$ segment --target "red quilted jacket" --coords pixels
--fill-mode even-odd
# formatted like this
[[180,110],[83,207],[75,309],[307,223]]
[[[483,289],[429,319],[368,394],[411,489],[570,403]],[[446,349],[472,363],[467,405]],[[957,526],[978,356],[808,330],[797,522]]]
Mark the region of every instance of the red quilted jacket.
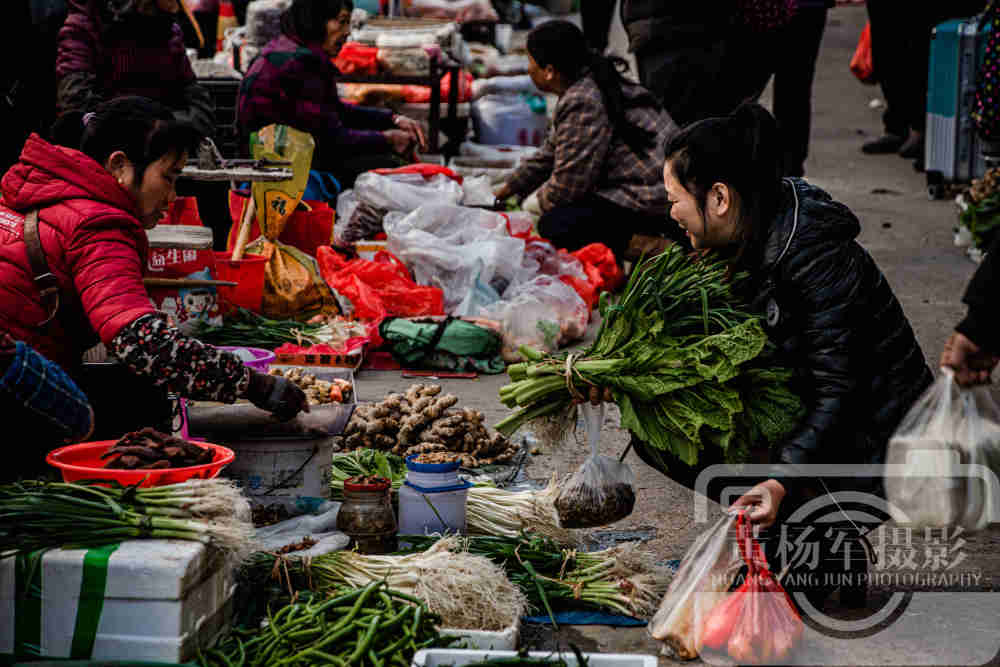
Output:
[[[33,134],[26,142],[19,161],[2,178],[0,193],[0,328],[35,347],[42,354],[70,369],[79,364],[84,351],[99,340],[108,344],[125,325],[154,310],[141,280],[149,248],[145,232],[136,215],[136,201],[102,166],[79,151],[51,144]],[[23,237],[23,216],[32,209],[38,209],[41,240],[51,272],[57,276],[60,286],[60,315],[42,331],[38,326],[47,316],[33,281]]]

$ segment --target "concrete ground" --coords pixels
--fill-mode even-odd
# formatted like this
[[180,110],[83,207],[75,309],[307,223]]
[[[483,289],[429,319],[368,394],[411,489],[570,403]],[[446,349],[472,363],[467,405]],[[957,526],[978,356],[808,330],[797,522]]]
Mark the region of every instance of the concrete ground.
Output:
[[[927,199],[924,176],[898,156],[862,156],[859,145],[881,131],[880,111],[869,109],[869,101],[880,96],[879,88],[860,85],[847,68],[866,16],[863,6],[831,9],[815,81],[812,145],[806,176],[852,209],[862,222],[861,243],[873,254],[900,299],[928,360],[935,365],[944,341],[963,314],[960,296],[975,267],[952,242],[952,227],[957,223],[954,203]],[[795,657],[798,664],[883,665],[940,664],[1000,664],[995,657],[1000,646],[1000,596],[996,595],[1000,570],[1000,530],[988,530],[973,536],[964,535],[965,543],[951,549],[952,564],[964,557],[950,572],[965,574],[965,578],[944,586],[930,586],[935,593],[917,591],[900,607],[890,600],[891,592],[916,589],[913,581],[885,581],[874,587],[870,607],[849,616],[861,625],[881,609],[890,616],[878,625],[882,630],[840,634],[840,639],[810,629],[803,650]],[[650,529],[654,533],[647,546],[665,559],[680,557],[703,527],[693,520],[693,494],[642,463],[633,453],[626,459],[636,474],[637,502],[634,513],[611,529]],[[559,633],[531,631],[525,637],[537,647],[576,644],[583,650],[656,654],[659,647],[643,630],[590,626],[565,628]],[[506,376],[444,382],[447,389],[494,420],[507,414],[496,395]],[[564,474],[578,466],[587,454],[585,446],[572,446],[533,458],[527,470],[529,477],[543,481],[554,471]],[[395,373],[363,372],[358,378],[363,396],[372,399],[410,383]],[[628,437],[618,426],[618,413],[610,410],[602,438],[601,453],[617,456],[624,450]],[[915,536],[909,546],[922,560],[936,551],[934,544]],[[620,25],[613,44],[622,45]],[[661,657],[661,665],[674,663]]]

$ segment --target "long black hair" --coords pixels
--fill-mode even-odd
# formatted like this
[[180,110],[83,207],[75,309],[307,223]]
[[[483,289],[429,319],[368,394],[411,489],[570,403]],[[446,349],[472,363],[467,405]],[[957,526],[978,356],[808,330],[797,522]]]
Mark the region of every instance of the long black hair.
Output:
[[197,130],[187,122],[176,120],[172,111],[163,105],[148,98],[136,96],[124,96],[107,101],[97,106],[92,113],[68,112],[57,118],[51,133],[51,139],[55,143],[79,150],[103,166],[114,151],[122,151],[135,166],[137,183],[141,183],[145,171],[151,163],[174,151],[194,152],[201,138]]
[[322,42],[326,36],[326,26],[327,22],[338,17],[343,10],[353,11],[353,0],[294,0],[293,4],[281,16],[281,29],[284,34],[307,43],[316,42]]
[[674,177],[694,198],[704,219],[708,194],[715,183],[726,183],[739,197],[738,203],[740,243],[735,260],[739,264],[760,248],[770,222],[777,211],[781,189],[782,175],[778,129],[775,119],[765,108],[755,103],[745,103],[728,116],[704,119],[688,126],[668,138],[665,144],[665,157],[672,168]]
[[649,93],[629,99],[624,95],[623,84],[629,83],[622,73],[628,70],[628,65],[622,58],[605,56],[589,48],[583,32],[574,24],[563,20],[553,20],[542,24],[530,32],[527,39],[527,50],[538,65],[543,68],[550,65],[567,81],[575,82],[588,71],[600,90],[603,101],[614,130],[631,149],[638,153],[645,153],[655,145],[656,133],[632,124],[626,117],[626,111],[631,108],[646,106],[661,107],[656,99]]

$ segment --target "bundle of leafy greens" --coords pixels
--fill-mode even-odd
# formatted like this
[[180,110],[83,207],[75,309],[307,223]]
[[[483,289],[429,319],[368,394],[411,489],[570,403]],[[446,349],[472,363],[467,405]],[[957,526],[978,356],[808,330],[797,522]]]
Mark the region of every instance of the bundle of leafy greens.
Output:
[[406,477],[406,469],[404,460],[398,456],[371,449],[359,449],[351,452],[334,454],[332,459],[331,474],[331,498],[335,500],[343,499],[344,482],[351,477],[376,475],[390,480],[394,491],[398,491]]
[[723,461],[745,462],[752,447],[773,446],[793,430],[805,412],[800,400],[789,388],[793,372],[778,365],[760,320],[738,297],[750,276],[745,273],[730,274],[727,260],[707,255],[693,260],[676,246],[636,268],[618,305],[602,294],[600,309],[604,321],[593,345],[580,354],[546,356],[523,346],[520,353],[530,361],[508,367],[512,383],[500,389],[500,398],[508,407],[521,409],[497,425],[497,430],[509,436],[528,422],[546,419],[569,425],[576,423],[564,415],[574,409],[574,401],[588,398],[593,387],[605,388],[621,410],[621,424],[648,445],[647,450],[665,468],[669,466],[660,453],[669,453],[689,465],[697,464],[699,453],[709,448],[721,448]]

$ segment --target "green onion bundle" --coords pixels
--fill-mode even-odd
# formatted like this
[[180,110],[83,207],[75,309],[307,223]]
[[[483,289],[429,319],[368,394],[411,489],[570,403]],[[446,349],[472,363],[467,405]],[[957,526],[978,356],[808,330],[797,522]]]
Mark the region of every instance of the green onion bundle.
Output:
[[286,343],[313,345],[328,342],[334,338],[328,324],[312,324],[291,320],[273,320],[241,308],[221,325],[210,325],[200,321],[194,332],[194,337],[207,344],[218,346],[244,346],[274,349]]
[[350,551],[333,552],[311,558],[307,562],[293,554],[282,556],[261,552],[253,553],[245,560],[240,572],[240,580],[248,585],[264,586],[269,580],[279,579],[279,587],[291,590],[310,590],[326,593],[346,586],[363,587],[373,582],[384,581],[393,589],[410,595],[425,602],[430,610],[442,618],[443,627],[449,628],[499,631],[510,627],[524,612],[525,602],[523,593],[507,579],[502,569],[487,559],[456,548],[457,538],[451,537],[438,541],[425,551],[406,555],[365,555]]
[[697,463],[701,451],[711,447],[721,449],[724,461],[744,462],[752,445],[775,444],[795,427],[804,412],[801,402],[789,389],[792,372],[776,366],[772,349],[758,317],[748,312],[738,295],[749,277],[744,272],[731,275],[727,260],[707,256],[692,260],[677,246],[640,265],[633,273],[619,304],[612,305],[605,293],[601,299],[602,326],[593,345],[581,354],[545,356],[527,347],[520,350],[529,361],[508,367],[511,383],[499,391],[505,406],[521,409],[497,425],[497,430],[509,436],[526,423],[551,419],[568,426],[576,423],[565,415],[574,410],[575,402],[591,398],[594,387],[608,391],[621,410],[621,426],[633,432],[667,468],[665,452],[692,466]]
[[[541,536],[523,535],[517,538],[491,537],[468,537],[448,543],[450,548],[467,550],[471,554],[482,556],[503,567],[511,581],[523,591],[530,605],[546,611],[555,626],[554,609],[588,607],[641,618],[651,618],[667,589],[672,575],[667,568],[658,566],[651,554],[640,549],[637,543],[629,543],[601,551],[585,552],[561,548],[556,542]],[[439,542],[437,537],[405,537],[400,538],[420,549]]]
[[26,481],[0,486],[0,557],[57,547],[78,548],[98,546],[126,539],[167,538],[193,540],[235,551],[245,547],[253,532],[248,502],[231,483],[223,480],[191,480],[178,484],[150,488],[128,487],[112,482],[110,486],[94,486],[82,483]]

